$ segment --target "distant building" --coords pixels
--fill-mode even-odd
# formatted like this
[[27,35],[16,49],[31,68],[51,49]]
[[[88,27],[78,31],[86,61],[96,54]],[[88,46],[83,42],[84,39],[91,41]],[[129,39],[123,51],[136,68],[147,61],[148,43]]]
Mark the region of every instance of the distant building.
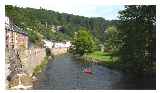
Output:
[[61,26],[52,25],[51,27],[51,31],[54,32],[64,32],[64,28],[65,27]]
[[42,40],[44,43],[44,47],[47,48],[52,48],[53,46],[53,42],[52,42],[48,40]]
[[68,42],[62,42],[54,43],[54,48],[69,48],[71,45],[70,41],[66,41]]
[[47,48],[69,48],[71,45],[70,41],[62,42],[57,42],[43,39],[42,41],[44,42],[44,47]]
[[6,39],[6,48],[18,49],[21,48],[28,48],[28,37],[27,33],[23,32],[24,31],[17,26],[10,22],[8,17],[6,17],[5,20],[5,25]]
[[59,32],[64,32],[64,30],[63,26],[57,26],[56,30]]
[[57,28],[56,30],[56,26],[52,25],[51,28],[51,29],[52,32],[56,32]]

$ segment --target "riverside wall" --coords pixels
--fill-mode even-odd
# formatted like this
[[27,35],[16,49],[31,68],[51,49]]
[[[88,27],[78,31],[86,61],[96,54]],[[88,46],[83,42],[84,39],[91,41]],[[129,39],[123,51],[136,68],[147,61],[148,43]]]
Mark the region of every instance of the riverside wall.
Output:
[[[30,75],[31,76],[35,67],[43,62],[44,58],[46,55],[46,53],[45,48],[33,48],[31,49],[8,49],[4,50],[7,52],[5,52],[6,54],[5,58],[6,64],[10,64],[11,63],[9,59],[12,59],[13,55],[17,53],[13,53],[18,51],[20,59],[22,63],[24,71]],[[67,53],[68,48],[51,48],[51,53],[54,55],[58,55],[62,54]]]
[[12,63],[10,61],[11,58],[12,60],[13,55],[17,53],[13,53],[16,52],[18,51],[19,57],[21,61],[21,63],[23,66],[23,70],[31,76],[35,67],[40,64],[41,64],[41,63],[44,59],[44,58],[46,55],[45,48],[35,48],[31,49],[6,49],[5,52],[6,50],[5,55],[6,53],[5,60],[7,64],[8,64]]
[[68,52],[68,48],[51,48],[51,53],[55,55],[59,55],[64,54]]
[[30,49],[26,50],[27,54],[26,52],[27,56],[26,61],[24,58],[24,63],[25,61],[24,66],[25,72],[26,70],[28,74],[29,73],[31,76],[33,72],[33,71],[36,66],[41,64],[42,61],[43,63],[44,58],[46,55],[46,53],[45,48],[32,48],[34,49]]

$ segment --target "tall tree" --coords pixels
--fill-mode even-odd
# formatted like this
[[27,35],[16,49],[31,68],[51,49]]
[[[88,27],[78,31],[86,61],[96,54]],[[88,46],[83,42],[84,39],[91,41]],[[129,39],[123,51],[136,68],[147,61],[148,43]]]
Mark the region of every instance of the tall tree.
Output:
[[81,30],[76,33],[75,34],[73,42],[72,41],[73,47],[72,46],[73,53],[78,54],[81,56],[85,54],[85,53],[89,53],[93,52],[93,51],[95,47],[95,43],[91,33],[88,33],[90,32],[83,30]]
[[117,51],[118,51],[119,47],[120,42],[121,43],[118,36],[119,33],[116,27],[115,26],[111,26],[107,28],[106,33],[107,40],[105,41],[107,41],[106,44],[107,48],[111,50],[112,52]]
[[125,10],[119,12],[120,14],[121,25],[119,26],[120,32],[119,36],[120,35],[121,36],[120,40],[122,40],[122,47],[121,47],[119,52],[120,54],[120,61],[124,66],[126,71],[132,72],[135,73],[142,73],[153,70],[154,67],[155,69],[155,63],[156,41],[156,28],[155,30],[156,24],[156,6],[152,5],[146,6],[137,6],[133,5],[135,6],[125,6]]

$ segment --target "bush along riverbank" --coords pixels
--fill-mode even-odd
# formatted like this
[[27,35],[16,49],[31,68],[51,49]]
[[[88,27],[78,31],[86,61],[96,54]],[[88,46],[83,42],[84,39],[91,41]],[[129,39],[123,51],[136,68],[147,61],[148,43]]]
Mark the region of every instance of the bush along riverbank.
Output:
[[117,53],[108,52],[94,51],[95,52],[85,54],[82,56],[76,56],[77,59],[82,60],[83,63],[90,64],[96,64],[104,66],[108,68],[116,70],[122,72],[127,72],[126,69],[123,68],[125,68],[124,65],[119,63],[119,61]]
[[123,72],[129,75],[131,75],[131,77],[135,76],[136,77],[142,77],[146,76],[149,77],[153,77],[155,76],[155,72],[151,72],[154,70],[150,71],[147,71],[143,73],[140,73],[140,74],[129,72],[126,68],[125,70],[126,66],[126,65],[120,63],[118,57],[119,56],[115,53],[108,52],[94,51],[96,52],[86,54],[78,58],[84,62],[93,63],[95,63],[109,68]]
[[48,63],[48,56],[46,56],[41,64],[36,66],[33,72],[32,76],[36,76],[43,71],[43,70]]
[[108,52],[94,51],[96,52],[86,54],[80,57],[80,59],[86,61],[95,63],[100,64],[107,65],[111,65],[115,64],[118,59],[118,57],[112,55],[114,54]]

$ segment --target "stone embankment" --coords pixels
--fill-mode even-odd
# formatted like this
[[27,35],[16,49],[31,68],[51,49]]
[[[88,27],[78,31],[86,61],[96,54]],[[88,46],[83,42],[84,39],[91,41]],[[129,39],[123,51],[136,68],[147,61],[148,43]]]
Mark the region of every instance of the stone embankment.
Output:
[[[45,55],[46,57],[46,52],[45,48],[35,48],[31,49],[6,49],[6,57],[5,55],[6,64],[10,65],[8,66],[10,67],[6,67],[10,70],[6,72],[7,76],[7,80],[9,81],[8,83],[9,89],[30,89],[32,85],[32,75],[35,67],[43,62]],[[59,55],[62,54],[67,53],[68,48],[51,48],[51,53],[55,55]]]
[[68,49],[69,48],[51,48],[51,53],[55,55],[58,55],[67,53]]

